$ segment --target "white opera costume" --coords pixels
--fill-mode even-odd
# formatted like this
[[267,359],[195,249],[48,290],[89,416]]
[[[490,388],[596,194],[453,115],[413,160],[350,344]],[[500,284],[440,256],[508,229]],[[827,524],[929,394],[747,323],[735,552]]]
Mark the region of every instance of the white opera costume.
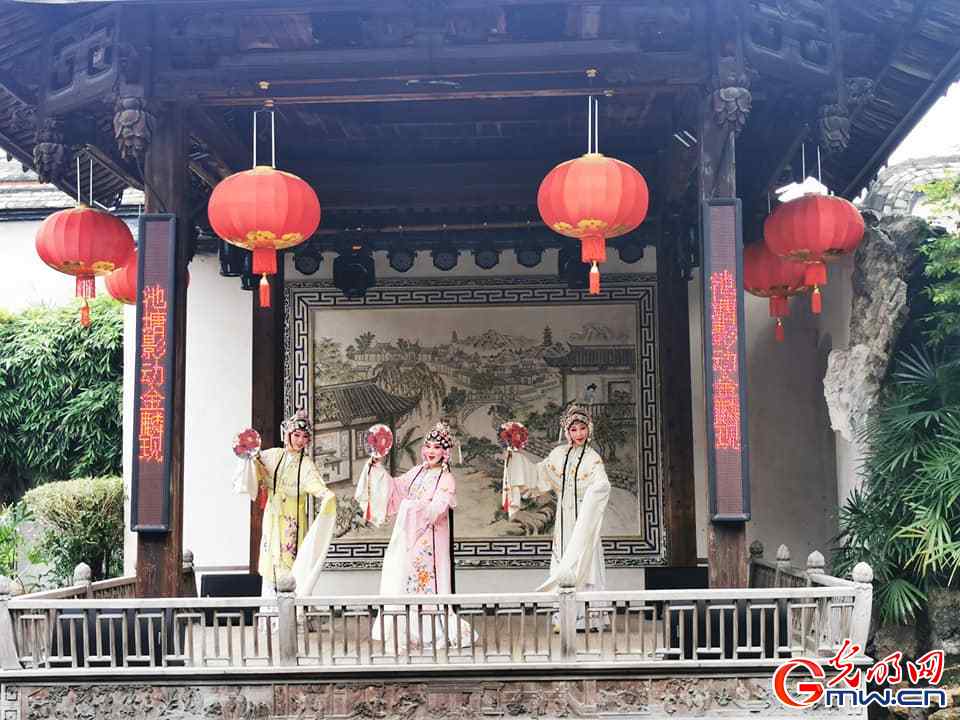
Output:
[[[602,458],[585,440],[580,446],[570,440],[570,426],[580,421],[592,432],[592,423],[586,409],[572,404],[564,413],[561,422],[561,430],[568,442],[556,447],[540,463],[533,463],[521,452],[509,451],[504,478],[510,482],[509,497],[510,515],[519,507],[519,497],[554,492],[557,498],[549,578],[538,587],[537,591],[556,591],[562,582],[571,583],[580,591],[604,590],[606,586],[601,534],[604,513],[610,496],[611,489]],[[578,618],[579,628],[583,618]]]

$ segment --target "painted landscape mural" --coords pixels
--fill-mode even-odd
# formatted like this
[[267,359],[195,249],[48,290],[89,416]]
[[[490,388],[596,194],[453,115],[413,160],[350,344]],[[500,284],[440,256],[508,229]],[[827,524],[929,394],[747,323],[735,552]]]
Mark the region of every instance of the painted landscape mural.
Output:
[[543,536],[552,532],[555,509],[553,499],[530,500],[512,520],[500,508],[502,453],[495,440],[497,425],[508,419],[519,419],[531,430],[527,452],[533,460],[543,458],[558,441],[557,421],[561,406],[572,399],[589,405],[595,418],[594,445],[603,457],[614,488],[604,526],[604,535],[637,535],[640,526],[637,413],[637,307],[628,304],[578,308],[575,314],[563,305],[512,307],[461,307],[428,314],[418,308],[323,310],[314,312],[312,360],[316,460],[339,497],[342,508],[341,538],[389,538],[390,527],[374,528],[358,519],[352,495],[366,455],[363,445],[364,429],[375,421],[393,425],[396,439],[393,461],[397,474],[416,464],[424,432],[440,419],[449,423],[459,440],[462,465],[454,451],[454,472],[457,478],[456,536],[463,538]]

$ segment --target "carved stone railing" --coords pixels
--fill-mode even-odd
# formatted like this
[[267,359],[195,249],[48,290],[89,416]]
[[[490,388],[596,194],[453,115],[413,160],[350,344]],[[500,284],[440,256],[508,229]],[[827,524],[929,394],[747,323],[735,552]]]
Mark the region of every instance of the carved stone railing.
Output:
[[275,607],[262,607],[263,598],[94,599],[0,598],[0,678],[49,678],[94,674],[204,674],[285,672],[311,668],[410,671],[506,667],[536,670],[587,665],[667,671],[684,668],[717,671],[771,668],[789,657],[831,657],[846,638],[864,645],[872,592],[870,583],[844,581],[843,585],[772,589],[684,590],[579,593],[568,587],[557,593],[490,594],[432,596],[297,598],[291,578],[281,578]]
[[[851,580],[828,575],[825,571],[825,557],[817,550],[808,555],[805,569],[795,568],[792,564],[789,548],[783,544],[778,547],[775,562],[768,561],[763,558],[763,544],[755,541],[750,548],[749,588],[834,588],[838,590],[845,588],[857,589],[861,593],[850,611],[850,639],[865,648],[870,625],[872,605],[872,595],[867,597],[865,588],[872,588],[873,574],[872,568],[865,562],[858,563],[853,569]],[[823,629],[802,624],[791,627],[792,634],[804,636],[806,642],[820,643],[824,641]],[[831,608],[829,600],[822,599],[818,601],[822,612],[826,612]]]

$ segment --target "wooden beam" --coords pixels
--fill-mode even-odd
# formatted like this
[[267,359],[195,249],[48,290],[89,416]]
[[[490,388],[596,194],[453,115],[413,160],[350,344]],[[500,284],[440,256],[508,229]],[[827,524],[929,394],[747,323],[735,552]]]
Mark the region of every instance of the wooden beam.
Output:
[[661,451],[662,457],[665,523],[668,535],[668,562],[671,566],[692,567],[697,565],[696,520],[696,494],[694,469],[693,420],[691,384],[690,332],[688,299],[688,284],[681,271],[679,248],[683,241],[679,235],[680,227],[675,225],[672,233],[661,232],[657,246],[657,293],[658,343],[660,375]]
[[[507,100],[512,99],[569,97],[585,97],[598,94],[597,88],[587,86],[571,88],[473,91],[447,91],[437,90],[426,92],[401,92],[374,94],[353,94],[349,93],[325,94],[306,93],[274,96],[277,106],[302,105],[348,105],[374,103],[403,103],[418,102]],[[243,97],[210,94],[201,96],[201,102],[206,105],[225,107],[257,107],[262,105],[264,99],[253,96]],[[623,96],[644,93],[648,91],[635,88],[624,88],[617,90],[607,90],[612,94]]]
[[[552,165],[564,157],[558,149],[558,155],[551,160],[525,161],[366,165],[335,163],[317,163],[318,170],[310,171],[314,164],[301,165],[306,158],[300,157],[290,168],[309,181],[316,191],[324,208],[395,207],[482,206],[486,205],[535,204],[537,187]],[[649,177],[653,161],[650,156],[623,156],[622,160],[632,163]]]
[[215,156],[217,162],[221,164],[228,170],[228,174],[233,173],[250,166],[251,154],[243,145],[236,136],[233,130],[218,122],[211,116],[210,111],[202,107],[194,106],[191,110],[189,116],[192,134]]
[[[568,40],[564,41],[520,43],[503,42],[472,45],[434,45],[387,48],[247,52],[223,57],[214,69],[166,70],[159,74],[157,91],[165,96],[187,93],[230,98],[223,88],[229,84],[241,95],[264,98],[256,83],[265,80],[272,83],[323,79],[322,84],[379,81],[394,81],[393,92],[422,90],[405,85],[411,81],[460,79],[462,85],[470,77],[474,83],[487,76],[511,77],[514,85],[518,78],[553,75],[558,87],[569,86],[569,75],[582,77],[587,67],[600,70],[597,90],[611,84],[603,80],[605,72],[624,69],[643,70],[634,73],[636,85],[669,84],[673,85],[702,83],[708,73],[701,54],[690,52],[641,52],[635,43],[612,40]],[[502,79],[499,85],[509,88]]]
[[[258,300],[258,292],[251,293],[252,297],[252,403],[251,410],[252,426],[260,432],[263,448],[282,446],[284,442],[279,429],[283,416],[283,256],[278,261],[278,273],[271,278],[271,308],[260,308]],[[249,544],[250,572],[258,573],[259,553],[262,530],[262,511],[255,502],[251,502]]]
[[21,83],[9,73],[0,70],[0,87],[24,105],[34,107],[37,105],[37,99],[34,93]]
[[189,184],[188,175],[188,137],[183,106],[177,103],[160,108],[160,115],[145,159],[146,211],[150,213],[171,213],[177,216],[177,272],[179,276],[174,313],[174,329],[176,354],[174,364],[170,483],[171,489],[170,531],[165,533],[139,533],[138,538],[137,563],[137,597],[180,597],[182,589],[184,440],[186,321],[186,277],[191,239]]
[[139,190],[143,190],[143,181],[137,177],[121,165],[106,151],[95,145],[86,144],[83,149],[86,152],[118,178],[124,182],[129,186]]

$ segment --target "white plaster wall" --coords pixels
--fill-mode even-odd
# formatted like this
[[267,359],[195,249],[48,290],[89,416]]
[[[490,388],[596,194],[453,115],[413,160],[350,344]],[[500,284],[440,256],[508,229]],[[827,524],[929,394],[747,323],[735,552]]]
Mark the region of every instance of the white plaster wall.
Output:
[[[35,237],[41,221],[12,221],[0,223],[0,244],[6,269],[0,280],[0,309],[15,313],[30,306],[41,305],[55,306],[68,304],[73,301],[75,290],[75,278],[56,271],[46,265],[35,252]],[[97,279],[97,293],[105,292],[102,280]]]
[[[827,353],[831,350],[849,349],[850,336],[849,332],[852,309],[853,287],[852,280],[854,257],[849,254],[831,265],[828,285],[823,289],[824,307],[819,322],[822,350]],[[862,452],[855,442],[848,442],[838,433],[833,433],[836,450],[837,500],[839,507],[843,505],[854,488],[860,485],[860,466],[862,459]]]
[[[251,293],[241,290],[239,279],[221,277],[216,256],[197,256],[190,265],[187,313],[184,468],[184,548],[193,550],[198,566],[225,565],[244,565],[248,562],[249,499],[232,493],[232,477],[235,461],[231,448],[233,435],[251,423]],[[124,441],[124,476],[129,490],[129,466],[132,438],[132,392],[135,333],[132,318],[133,312],[128,310],[126,333]],[[124,565],[129,573],[135,565],[135,538],[128,532]]]
[[791,299],[791,316],[785,320],[785,342],[779,343],[774,340],[774,321],[769,317],[767,300],[746,295],[747,366],[752,518],[747,527],[748,541],[761,540],[769,559],[781,543],[788,545],[795,563],[802,565],[808,553],[816,549],[828,555],[838,531],[838,459],[845,450],[838,447],[830,424],[822,386],[829,349],[845,346],[850,303],[849,260],[830,269],[830,282],[822,289],[824,311],[819,317],[809,311],[809,295]]

